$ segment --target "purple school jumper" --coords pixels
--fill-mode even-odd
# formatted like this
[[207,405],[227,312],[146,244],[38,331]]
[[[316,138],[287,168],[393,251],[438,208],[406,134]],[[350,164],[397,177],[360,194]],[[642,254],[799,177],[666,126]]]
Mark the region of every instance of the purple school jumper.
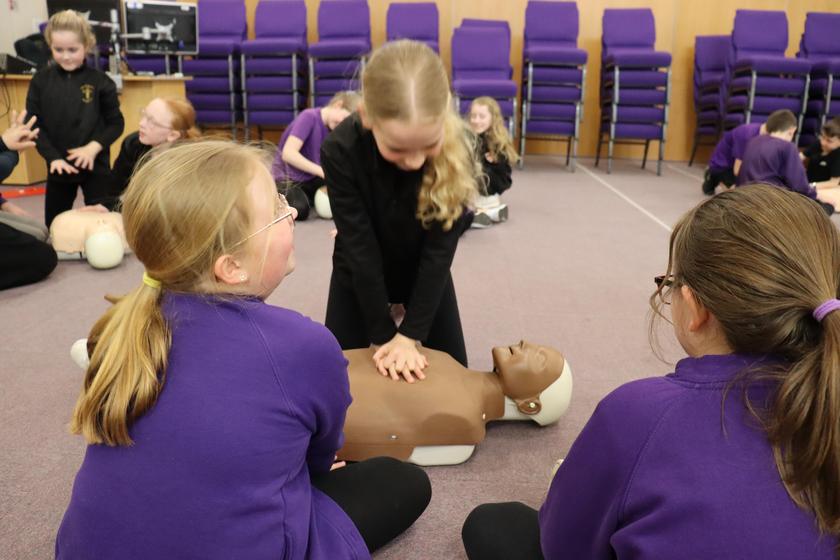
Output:
[[58,559],[278,559],[366,559],[370,556],[357,528],[338,505],[311,485],[310,474],[328,471],[343,440],[342,429],[350,399],[346,362],[334,337],[326,328],[292,311],[272,306],[253,298],[219,297],[166,292],[163,311],[172,330],[172,344],[164,386],[154,406],[129,427],[133,446],[89,445],[55,544]]
[[709,166],[712,171],[724,171],[728,169],[733,169],[736,158],[743,161],[743,156],[747,143],[753,138],[760,134],[761,123],[752,123],[739,126],[725,133],[720,142],[716,145],[709,162]]
[[[767,437],[743,404],[743,390],[733,387],[723,404],[724,389],[739,372],[754,364],[764,363],[761,358],[743,355],[712,355],[681,360],[671,375],[635,381],[622,386],[601,401],[556,474],[540,513],[541,543],[546,559],[691,560],[834,560],[835,538],[819,538],[814,516],[796,507],[782,484]],[[753,402],[760,403],[772,393],[767,385],[750,388]]]
[[289,165],[282,160],[282,151],[288,136],[293,135],[302,140],[303,144],[300,150],[301,155],[316,164],[320,165],[320,149],[324,139],[330,132],[322,119],[320,107],[303,110],[284,131],[278,144],[278,148],[272,166],[272,175],[276,181],[288,181],[294,183],[302,183],[315,178],[315,176]]
[[809,184],[803,162],[795,145],[791,142],[768,135],[762,135],[756,137],[748,143],[737,181],[738,186],[757,183],[771,184],[797,192],[816,200],[816,189]]

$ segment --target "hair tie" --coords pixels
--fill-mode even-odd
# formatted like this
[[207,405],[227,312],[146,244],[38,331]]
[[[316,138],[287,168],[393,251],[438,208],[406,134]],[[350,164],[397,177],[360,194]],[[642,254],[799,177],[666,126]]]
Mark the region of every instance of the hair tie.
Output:
[[145,270],[142,279],[144,284],[154,289],[160,289],[161,285],[160,281],[149,276]]
[[836,299],[829,299],[822,303],[814,310],[812,314],[815,319],[820,322],[830,313],[836,310],[840,309],[840,300]]

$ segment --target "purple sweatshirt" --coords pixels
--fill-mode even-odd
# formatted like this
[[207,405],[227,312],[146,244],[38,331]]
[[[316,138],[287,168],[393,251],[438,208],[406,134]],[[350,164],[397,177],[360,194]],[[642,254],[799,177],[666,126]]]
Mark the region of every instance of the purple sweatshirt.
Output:
[[759,183],[774,185],[794,191],[816,200],[816,189],[809,184],[803,162],[795,145],[791,142],[768,135],[760,135],[751,140],[748,144],[737,180],[737,186]]
[[130,427],[133,446],[89,445],[55,544],[57,559],[119,558],[123,560],[159,558],[198,559],[354,559],[371,557],[357,529],[337,504],[310,485],[310,474],[328,471],[343,440],[342,429],[350,398],[346,362],[335,339],[326,328],[294,312],[251,299],[165,293],[164,314],[172,329],[172,343],[164,386],[155,405]]
[[[713,559],[812,560],[834,560],[835,538],[820,538],[813,515],[795,506],[782,484],[767,437],[743,404],[743,390],[733,387],[723,404],[724,389],[741,370],[763,359],[744,355],[712,355],[681,360],[671,375],[627,383],[601,401],[556,474],[540,513],[541,541],[545,559],[627,560],[658,559],[703,560]],[[762,403],[771,393],[769,386],[753,386],[750,391],[753,402]]]
[[760,134],[761,123],[751,123],[739,126],[725,133],[722,139],[718,143],[715,148],[710,159],[709,164],[710,169],[714,171],[722,171],[733,168],[736,159],[743,161],[747,143],[753,138]]
[[323,122],[320,107],[303,110],[284,131],[278,144],[278,149],[272,167],[272,173],[276,181],[290,181],[294,183],[302,183],[315,178],[315,176],[293,167],[282,160],[282,151],[287,139],[293,135],[304,142],[299,152],[306,158],[316,164],[320,165],[320,149],[324,139],[330,131]]

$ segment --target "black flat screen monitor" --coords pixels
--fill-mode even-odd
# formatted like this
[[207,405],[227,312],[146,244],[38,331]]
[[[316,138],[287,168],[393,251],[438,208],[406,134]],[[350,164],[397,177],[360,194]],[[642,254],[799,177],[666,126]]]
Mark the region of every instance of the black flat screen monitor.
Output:
[[[47,0],[48,15],[51,16],[55,13],[64,10],[71,9],[79,12],[86,16],[89,21],[107,22],[111,23],[111,10],[115,10],[119,19],[120,11],[120,0]],[[109,44],[111,35],[111,28],[95,26],[93,28],[97,40],[97,44],[105,46]]]
[[[148,54],[198,54],[197,4],[167,1],[146,1],[126,0],[123,5],[124,11],[123,16],[125,39],[125,48],[127,53]],[[139,39],[138,35],[146,36]]]

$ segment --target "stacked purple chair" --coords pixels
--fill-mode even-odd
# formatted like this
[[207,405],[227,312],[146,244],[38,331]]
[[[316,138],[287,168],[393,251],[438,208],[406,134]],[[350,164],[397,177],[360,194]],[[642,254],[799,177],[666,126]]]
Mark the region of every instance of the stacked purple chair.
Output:
[[772,111],[789,108],[801,120],[806,108],[809,87],[811,63],[807,60],[784,57],[788,42],[788,23],[784,11],[737,10],[731,38],[731,45],[726,68],[726,84],[727,98],[724,105],[723,128],[729,129],[745,123],[764,122]]
[[426,3],[392,3],[387,10],[386,33],[388,41],[403,39],[409,39],[425,43],[436,52],[439,52],[439,15],[437,5],[432,2]]
[[650,141],[659,141],[659,150],[657,164],[657,175],[661,175],[661,166],[664,154],[670,95],[670,76],[671,54],[655,50],[655,21],[651,9],[606,9],[603,15],[602,54],[602,65],[600,85],[601,120],[595,165],[599,164],[601,148],[605,135],[608,148],[608,174],[611,170],[614,144],[619,143],[644,144],[643,169],[646,164]]
[[452,86],[456,99],[456,105],[461,113],[468,113],[471,100],[485,95],[494,98],[499,104],[503,115],[508,121],[508,128],[512,138],[516,129],[517,95],[517,85],[512,78],[512,69],[510,65],[510,29],[494,23],[490,25],[462,25],[454,30],[452,38]]
[[797,56],[812,62],[809,98],[800,136],[800,145],[808,145],[814,142],[826,120],[840,114],[840,85],[836,85],[840,79],[840,43],[837,39],[837,33],[840,28],[840,13],[817,13],[807,13],[804,31]]
[[579,11],[575,2],[560,2],[531,0],[526,7],[523,54],[522,91],[523,98],[520,137],[520,166],[524,165],[526,138],[567,142],[566,164],[574,171],[580,125],[583,114],[582,106],[587,57],[587,52],[577,47]]
[[359,90],[357,75],[371,49],[370,12],[366,1],[324,0],[319,4],[318,17],[318,27],[319,41],[309,46],[309,97],[311,106],[325,105],[335,93],[346,90]]
[[246,140],[250,139],[250,125],[258,125],[261,138],[263,126],[285,126],[294,119],[305,102],[305,78],[303,72],[307,50],[307,14],[305,0],[260,0],[255,13],[255,39],[243,42],[241,49],[241,76],[245,134]]
[[182,67],[185,74],[193,77],[186,85],[187,96],[196,110],[197,121],[202,124],[219,124],[229,122],[232,134],[235,139],[237,122],[241,112],[241,102],[239,73],[240,69],[239,57],[241,44],[246,39],[247,27],[244,0],[202,0],[198,16],[199,46],[199,55],[192,59],[183,61]]
[[720,135],[722,118],[721,111],[721,86],[723,85],[726,62],[730,46],[730,36],[697,36],[695,43],[694,82],[694,105],[696,117],[696,125],[689,166],[693,164],[697,149],[701,145],[714,145]]
[[172,61],[169,55],[154,55],[126,54],[123,58],[130,70],[137,73],[142,72],[150,72],[157,75],[168,75],[172,73]]

